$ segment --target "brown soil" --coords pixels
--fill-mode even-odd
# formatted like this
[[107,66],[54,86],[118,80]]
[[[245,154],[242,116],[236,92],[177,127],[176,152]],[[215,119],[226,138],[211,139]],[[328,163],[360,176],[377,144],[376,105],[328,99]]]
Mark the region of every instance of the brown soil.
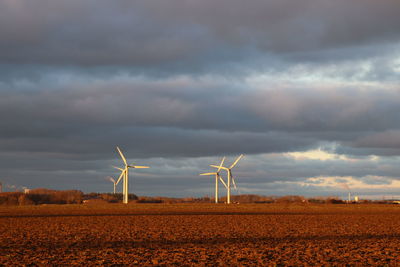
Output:
[[392,205],[276,205],[270,204],[238,205],[186,204],[174,205],[152,204],[134,204],[126,205],[114,204],[96,206],[74,205],[58,205],[19,207],[0,207],[0,265],[12,266],[19,265],[45,266],[52,265],[126,265],[149,266],[153,265],[220,266],[312,266],[321,265],[328,266],[359,265],[400,266],[400,206]]

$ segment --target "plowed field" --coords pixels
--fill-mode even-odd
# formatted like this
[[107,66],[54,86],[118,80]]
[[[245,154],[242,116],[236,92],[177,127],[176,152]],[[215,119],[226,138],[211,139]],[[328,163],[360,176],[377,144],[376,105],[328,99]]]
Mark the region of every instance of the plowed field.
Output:
[[113,265],[135,265],[140,266],[161,265],[212,266],[253,266],[257,265],[268,266],[280,265],[284,266],[321,265],[329,266],[358,265],[400,266],[400,205],[275,205],[271,204],[241,205],[183,204],[179,205],[147,204],[130,204],[126,206],[115,204],[102,206],[68,205],[59,205],[23,207],[0,207],[0,265],[12,266],[17,265]]

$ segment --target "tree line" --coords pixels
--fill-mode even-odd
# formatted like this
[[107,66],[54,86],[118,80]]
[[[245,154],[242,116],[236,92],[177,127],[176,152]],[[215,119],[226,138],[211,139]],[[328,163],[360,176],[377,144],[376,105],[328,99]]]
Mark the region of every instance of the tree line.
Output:
[[[85,194],[81,191],[77,190],[53,190],[41,188],[31,190],[27,193],[17,192],[6,192],[0,193],[0,205],[30,205],[53,204],[94,204],[121,203],[123,197],[121,193],[114,194],[110,193],[91,193]],[[280,196],[266,196],[250,194],[236,195],[231,196],[232,203],[257,203],[261,204],[276,203],[280,204],[301,203],[305,204],[309,203],[320,204],[342,204],[347,202],[336,197],[318,197],[308,198],[296,195]],[[129,199],[130,203],[164,203],[168,204],[181,203],[215,203],[214,198],[206,196],[197,198],[193,197],[179,198],[163,197],[137,196],[134,194],[129,194]],[[371,203],[369,202],[380,203],[376,201],[363,200],[356,203]],[[218,199],[220,203],[224,203],[227,197],[222,197]]]

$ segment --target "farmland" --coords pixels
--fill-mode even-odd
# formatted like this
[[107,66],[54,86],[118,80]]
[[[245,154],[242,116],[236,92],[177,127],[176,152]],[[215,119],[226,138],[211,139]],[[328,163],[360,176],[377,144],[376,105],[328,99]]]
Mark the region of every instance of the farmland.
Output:
[[239,205],[187,204],[110,204],[93,206],[79,205],[56,205],[0,207],[0,265],[68,265],[72,264],[91,265],[136,265],[140,266],[184,264],[191,266],[240,265],[341,265],[345,264],[360,265],[400,265],[400,205],[366,205],[258,204]]

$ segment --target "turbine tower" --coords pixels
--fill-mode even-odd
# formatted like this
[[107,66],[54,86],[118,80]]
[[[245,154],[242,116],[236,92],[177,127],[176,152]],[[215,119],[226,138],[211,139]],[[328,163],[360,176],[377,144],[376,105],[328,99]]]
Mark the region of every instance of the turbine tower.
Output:
[[115,179],[112,177],[108,176],[107,178],[109,178],[107,179],[113,183],[113,194],[117,193],[116,192],[116,184],[117,186]]
[[225,183],[221,177],[219,172],[222,167],[223,163],[224,163],[225,157],[221,160],[221,162],[217,171],[215,172],[205,173],[199,174],[203,176],[208,175],[215,175],[215,203],[218,203],[218,180],[222,180],[220,181],[227,187],[226,183]]
[[232,174],[232,169],[238,162],[243,156],[243,154],[241,154],[234,162],[229,168],[221,166],[211,165],[209,166],[216,168],[223,169],[227,171],[227,186],[226,184],[227,192],[227,203],[229,204],[231,203],[230,199],[231,191],[231,180],[234,186],[236,190],[237,189],[235,181]]
[[138,166],[132,165],[134,164],[128,165],[128,164],[125,157],[117,145],[117,147],[116,147],[124,163],[125,167],[126,168],[122,169],[117,167],[114,167],[122,171],[119,178],[116,185],[123,176],[123,203],[126,204],[128,203],[129,187],[129,168],[150,168],[147,166]]

